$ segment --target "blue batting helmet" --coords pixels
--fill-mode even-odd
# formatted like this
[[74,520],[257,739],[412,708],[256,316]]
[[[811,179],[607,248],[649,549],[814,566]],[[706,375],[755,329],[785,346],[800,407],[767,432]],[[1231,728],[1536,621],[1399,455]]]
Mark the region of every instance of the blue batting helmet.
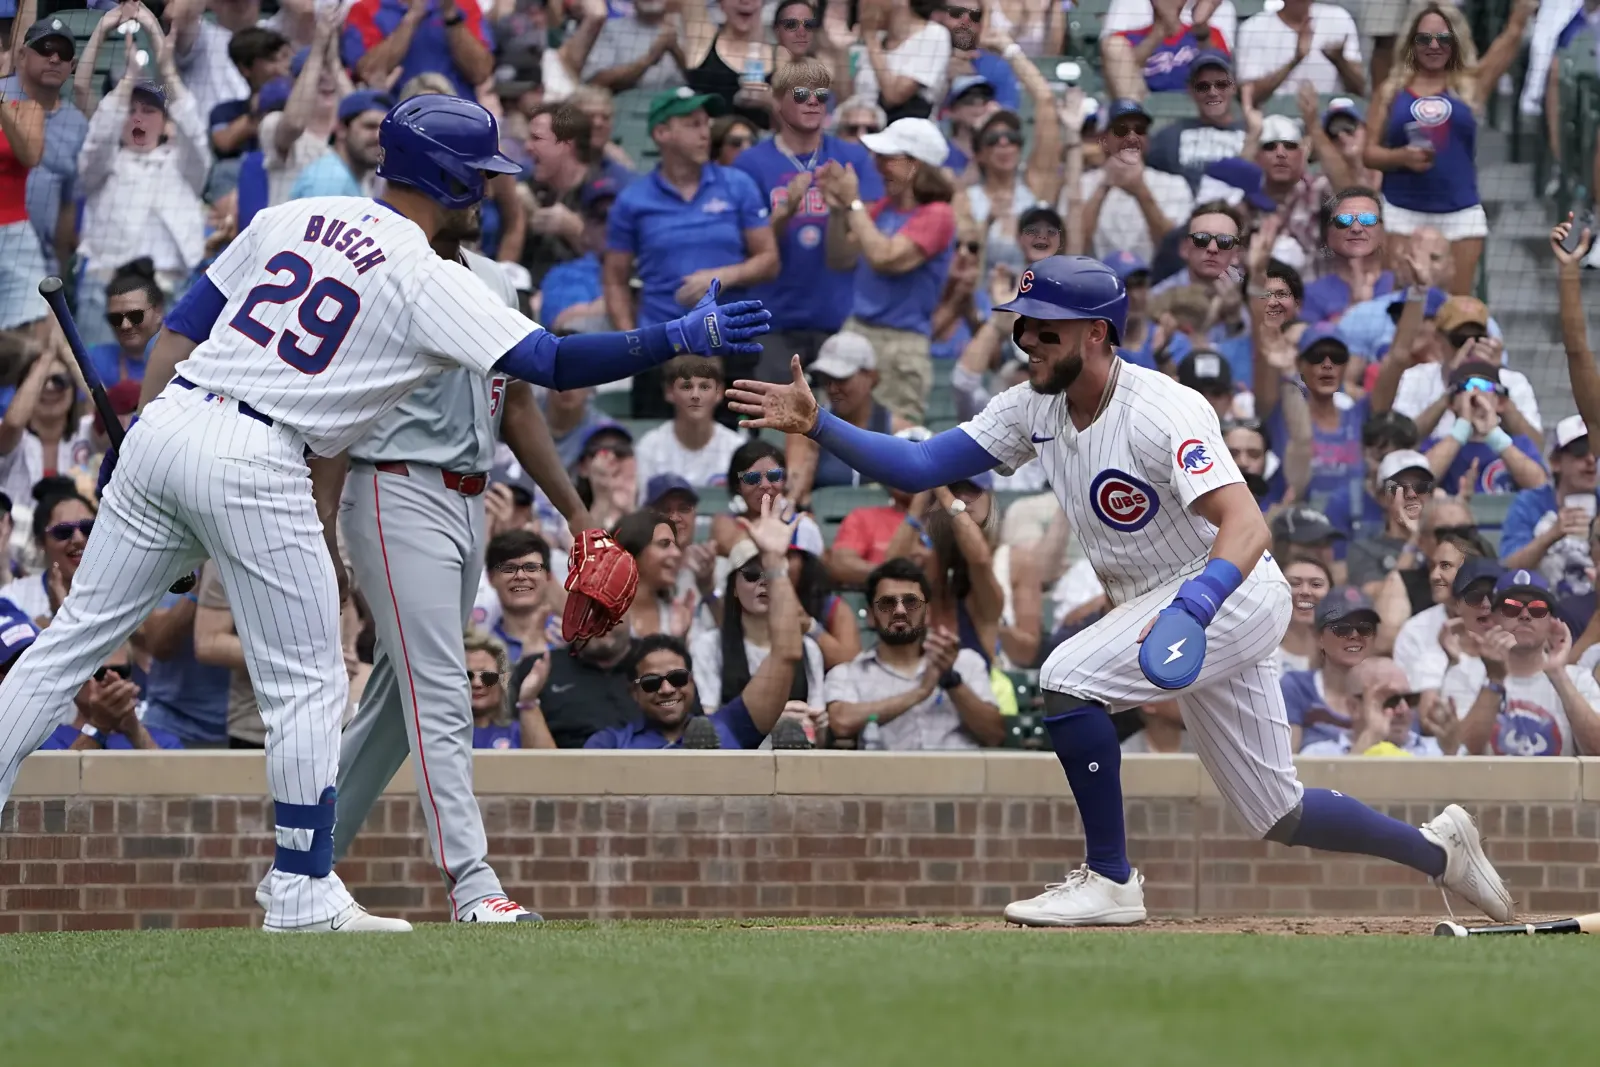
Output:
[[483,199],[487,185],[486,173],[519,174],[520,166],[499,152],[498,126],[492,114],[475,102],[452,96],[431,94],[413,97],[394,106],[383,119],[378,136],[383,158],[376,173],[389,181],[416,189],[448,209],[467,208]]
[[1090,257],[1074,255],[1057,255],[1040,261],[1022,273],[1017,298],[994,309],[1040,320],[1082,320],[1105,319],[1110,327],[1110,341],[1118,345],[1126,323],[1128,301],[1125,286],[1112,268]]

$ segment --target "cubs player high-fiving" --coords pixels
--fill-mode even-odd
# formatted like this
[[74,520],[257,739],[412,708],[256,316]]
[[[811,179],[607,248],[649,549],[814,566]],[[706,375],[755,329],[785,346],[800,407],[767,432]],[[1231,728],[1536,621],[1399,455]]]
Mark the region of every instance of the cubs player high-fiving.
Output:
[[729,395],[733,410],[757,417],[747,424],[809,435],[863,474],[910,493],[1038,458],[1114,607],[1104,618],[1057,647],[1041,670],[1049,736],[1073,791],[1085,832],[1088,862],[1037,897],[1010,904],[1006,918],[1026,925],[1063,926],[1137,923],[1146,916],[1140,877],[1128,861],[1123,820],[1118,738],[1108,713],[1175,695],[1200,758],[1223,795],[1255,833],[1280,843],[1383,857],[1422,871],[1502,922],[1511,918],[1512,900],[1484,853],[1471,817],[1455,804],[1418,830],[1337,792],[1301,787],[1292,762],[1289,725],[1272,657],[1292,614],[1288,584],[1268,553],[1270,534],[1223,441],[1216,414],[1204,398],[1164,375],[1123,362],[1114,351],[1126,321],[1127,292],[1111,269],[1085,256],[1044,259],[1022,275],[1018,298],[998,308],[1019,314],[1014,340],[1029,357],[1029,381],[999,395],[972,421],[919,443],[863,430],[818,410],[796,361],[793,383],[737,382]]
[[145,378],[143,416],[130,430],[70,593],[54,620],[0,684],[0,804],[9,793],[21,762],[72,710],[72,694],[154,607],[169,584],[207,557],[215,561],[228,592],[267,733],[268,786],[274,802],[276,852],[257,893],[268,930],[334,931],[407,930],[407,922],[368,915],[332,872],[340,721],[348,694],[338,630],[339,588],[306,456],[338,457],[421,382],[457,365],[565,389],[626,377],[687,350],[713,354],[759,350],[749,341],[768,328],[759,304],[714,305],[714,293],[680,320],[625,333],[556,338],[510,308],[464,266],[435,255],[429,241],[484,197],[488,174],[517,172],[517,164],[500,154],[498,125],[484,108],[458,97],[421,96],[397,104],[379,131],[386,199],[327,197],[294,201],[259,213],[168,315]]

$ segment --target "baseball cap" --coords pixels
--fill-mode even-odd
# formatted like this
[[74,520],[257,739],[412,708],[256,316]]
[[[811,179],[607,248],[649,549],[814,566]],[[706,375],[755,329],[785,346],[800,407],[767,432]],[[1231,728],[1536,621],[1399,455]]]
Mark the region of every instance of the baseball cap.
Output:
[[759,548],[748,538],[743,538],[735,543],[730,549],[727,555],[730,573],[737,571],[759,556]]
[[1405,470],[1420,469],[1433,475],[1426,456],[1410,448],[1388,452],[1379,463],[1377,474],[1379,483],[1387,481]]
[[989,99],[993,100],[996,96],[995,84],[984,75],[972,74],[959,77],[954,80],[946,97],[945,104],[947,108],[955,105],[962,97],[975,90],[986,90]]
[[878,133],[861,136],[861,144],[876,156],[906,156],[932,166],[942,166],[948,157],[950,146],[937,124],[925,118],[908,117],[896,120]]
[[1335,529],[1322,512],[1309,508],[1291,508],[1279,513],[1271,522],[1271,531],[1274,539],[1282,539],[1298,545],[1314,545],[1336,538],[1343,539],[1344,535]]
[[1440,332],[1448,334],[1465,325],[1474,324],[1486,327],[1490,317],[1488,308],[1482,301],[1473,297],[1456,295],[1448,298],[1435,315],[1435,325]]
[[1449,384],[1452,390],[1464,388],[1476,379],[1492,383],[1497,392],[1503,390],[1500,378],[1500,370],[1497,366],[1481,360],[1468,360],[1459,364],[1450,376]]
[[992,490],[994,482],[994,476],[992,471],[982,471],[967,477],[961,478],[949,483],[948,487],[969,484],[982,491],[986,492]]
[[1264,144],[1281,141],[1299,143],[1304,139],[1304,132],[1300,121],[1289,116],[1272,114],[1263,119],[1259,143]]
[[1304,330],[1298,343],[1298,352],[1302,357],[1314,346],[1322,342],[1331,342],[1335,343],[1348,352],[1348,346],[1334,325],[1325,323],[1320,323]]
[[1360,101],[1347,97],[1337,97],[1332,99],[1324,110],[1321,117],[1321,124],[1325,132],[1332,119],[1341,116],[1348,117],[1358,124],[1364,122],[1364,108]]
[[1367,447],[1386,446],[1389,451],[1413,448],[1421,438],[1414,421],[1410,417],[1393,411],[1370,414],[1362,425],[1362,446]]
[[1472,556],[1463,561],[1452,583],[1452,594],[1459,599],[1464,596],[1473,584],[1483,581],[1497,582],[1506,570],[1493,558]]
[[587,211],[600,201],[609,199],[613,200],[618,196],[620,189],[615,179],[608,177],[599,177],[582,186],[579,195],[580,206]]
[[292,91],[293,81],[290,77],[284,76],[272,80],[266,83],[258,90],[257,97],[258,113],[263,115],[276,111],[283,110]]
[[1152,119],[1150,113],[1145,109],[1140,101],[1128,98],[1114,100],[1111,104],[1106,121],[1108,125],[1120,118],[1132,115],[1141,116],[1148,121]]
[[1236,157],[1231,157],[1214,161],[1205,167],[1204,178],[1214,180],[1227,188],[1207,193],[1204,180],[1197,194],[1197,201],[1202,203],[1208,199],[1221,199],[1235,201],[1241,198],[1252,207],[1261,211],[1272,212],[1277,210],[1277,202],[1264,191],[1265,177],[1262,168],[1252,161]]
[[1233,388],[1232,369],[1224,356],[1212,349],[1200,349],[1190,353],[1178,364],[1178,383],[1209,396],[1232,393]]
[[1017,219],[1017,229],[1019,233],[1029,226],[1041,221],[1054,227],[1058,230],[1065,232],[1065,223],[1061,215],[1053,208],[1045,204],[1036,204],[1022,212]]
[[584,438],[581,453],[588,454],[596,448],[596,439],[604,434],[619,437],[630,444],[634,441],[632,434],[623,424],[612,421],[605,421],[590,429]]
[[812,374],[834,379],[846,379],[861,371],[876,369],[876,355],[870,341],[858,333],[843,331],[828,337],[819,348],[818,356],[809,369]]
[[39,632],[25,613],[10,599],[0,599],[0,666],[8,665],[37,638]]
[[337,117],[339,122],[348,123],[361,114],[368,111],[378,111],[386,113],[395,105],[393,99],[385,93],[373,90],[356,90],[341,99],[338,106]]
[[719,116],[726,111],[726,103],[722,97],[712,94],[697,94],[685,85],[676,89],[663,91],[652,98],[648,112],[647,126],[650,131],[672,118],[689,115],[703,109],[709,116]]
[[135,100],[142,100],[165,114],[167,110],[167,100],[165,90],[160,84],[153,81],[141,81],[136,84],[132,91],[132,95]]
[[[137,411],[141,388],[140,382],[125,379],[116,383],[104,390],[114,412],[118,415],[130,415]],[[103,417],[97,409],[93,417],[94,432],[103,435],[107,432]]]
[[658,503],[669,494],[675,492],[685,493],[693,502],[698,503],[699,496],[689,481],[682,476],[674,473],[665,473],[650,478],[646,486],[645,503],[652,506]]
[[1374,604],[1360,589],[1352,586],[1339,586],[1329,591],[1314,609],[1314,628],[1321,630],[1334,623],[1365,616],[1375,623],[1380,619]]
[[76,42],[72,32],[63,21],[56,17],[52,16],[36,20],[27,30],[24,39],[25,46],[34,47],[48,39],[59,39],[67,44],[69,57],[75,56]]
[[1187,80],[1191,83],[1195,80],[1200,71],[1210,68],[1219,68],[1231,76],[1233,72],[1233,67],[1229,58],[1220,52],[1212,50],[1206,50],[1198,53],[1190,62],[1190,67]]
[[1113,270],[1125,286],[1133,275],[1142,273],[1148,276],[1150,272],[1150,266],[1144,259],[1131,251],[1117,250],[1105,257],[1103,262]]
[[1587,425],[1581,415],[1573,415],[1562,419],[1558,423],[1555,430],[1555,451],[1560,451],[1577,441],[1588,437]]
[[1551,589],[1548,581],[1540,572],[1524,569],[1507,571],[1498,578],[1493,589],[1493,598],[1497,601],[1509,596],[1525,595],[1550,599]]

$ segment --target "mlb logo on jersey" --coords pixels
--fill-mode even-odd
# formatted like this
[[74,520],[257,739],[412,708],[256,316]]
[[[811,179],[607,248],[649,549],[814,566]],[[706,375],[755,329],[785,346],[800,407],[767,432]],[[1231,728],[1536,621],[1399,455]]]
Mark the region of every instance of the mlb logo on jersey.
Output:
[[1149,485],[1119,470],[1107,469],[1095,477],[1090,486],[1090,501],[1093,512],[1106,525],[1119,532],[1130,533],[1141,529],[1151,521],[1159,510],[1159,498]]
[[1176,454],[1179,465],[1189,475],[1202,475],[1211,471],[1214,465],[1205,442],[1198,439],[1187,439],[1178,448]]

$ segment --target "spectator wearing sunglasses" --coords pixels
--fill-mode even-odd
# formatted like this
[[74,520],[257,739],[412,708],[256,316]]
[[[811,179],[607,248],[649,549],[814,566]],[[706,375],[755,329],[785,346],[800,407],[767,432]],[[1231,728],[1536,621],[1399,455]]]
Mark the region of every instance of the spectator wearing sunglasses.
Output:
[[1195,200],[1188,182],[1181,175],[1164,173],[1146,165],[1151,116],[1137,100],[1115,100],[1109,108],[1106,127],[1100,133],[1099,146],[1105,162],[1100,167],[1086,170],[1080,181],[1080,195],[1083,205],[1081,227],[1090,237],[1091,254],[1103,260],[1119,251],[1127,251],[1148,262],[1167,233],[1190,214]]
[[631,14],[615,14],[606,19],[584,60],[581,75],[582,82],[619,93],[632,89],[653,93],[683,85],[685,63],[675,18],[667,12],[668,0],[634,0]]
[[1237,88],[1230,59],[1220,52],[1208,51],[1199,54],[1190,65],[1186,86],[1196,115],[1163,125],[1149,141],[1148,164],[1157,171],[1184,176],[1192,190],[1197,190],[1207,166],[1213,162],[1238,156],[1244,149],[1246,138],[1245,124],[1235,116],[1234,106]]
[[87,355],[107,388],[123,380],[139,382],[143,379],[147,349],[160,329],[165,297],[156,281],[154,264],[147,256],[119,267],[106,287],[106,322],[114,338],[112,342],[91,347]]
[[[1020,84],[1003,52],[1003,43],[998,49],[992,46],[997,42],[981,40],[985,6],[977,0],[964,0],[958,3],[946,4],[934,10],[930,20],[946,27],[950,34],[951,52],[948,68],[951,90],[945,102],[953,124],[957,122],[955,110],[965,92],[957,87],[965,83],[969,90],[981,84],[986,87],[989,100],[999,107],[1015,110],[1020,106]],[[960,166],[953,159],[950,165],[959,174],[967,157],[963,154]],[[969,132],[979,124],[969,120],[966,124]]]
[[[1449,295],[1433,284],[1448,268],[1448,243],[1439,232],[1428,227],[1413,235],[1407,253],[1397,265],[1396,288],[1390,292],[1352,305],[1339,317],[1338,328],[1355,358],[1364,364],[1363,381],[1376,375],[1378,362],[1394,350],[1402,360],[1409,359],[1412,364],[1443,363],[1436,330],[1418,329],[1409,350],[1401,351],[1392,348],[1409,287],[1427,286],[1422,322],[1433,323]],[[1404,375],[1397,399],[1417,387],[1414,375],[1409,386]],[[1438,371],[1441,392],[1446,368]],[[1418,276],[1413,267],[1425,272]]]
[[1600,686],[1589,672],[1571,663],[1573,640],[1565,624],[1552,611],[1553,595],[1548,583],[1535,571],[1521,569],[1506,572],[1493,587],[1491,621],[1483,631],[1468,629],[1478,654],[1451,667],[1442,693],[1462,719],[1462,742],[1470,755],[1565,756],[1600,754]]
[[1354,586],[1339,586],[1330,590],[1317,604],[1312,617],[1317,643],[1310,670],[1283,673],[1280,684],[1291,727],[1293,751],[1299,752],[1305,745],[1323,741],[1337,741],[1341,732],[1354,718],[1349,674],[1373,653],[1381,618],[1373,602]]
[[725,477],[730,496],[728,512],[712,519],[712,539],[721,555],[726,556],[735,544],[745,536],[740,517],[760,514],[763,503],[769,500],[780,503],[785,497],[788,485],[783,451],[766,439],[756,438],[742,443],[728,458]]
[[1341,91],[1359,95],[1367,94],[1357,24],[1345,7],[1307,0],[1287,0],[1275,11],[1263,11],[1246,19],[1239,29],[1240,78],[1252,86],[1255,100],[1262,101],[1275,94],[1286,95],[1296,93],[1300,84],[1311,84],[1317,94],[1326,95]]
[[[1472,514],[1465,504],[1451,498],[1435,498],[1425,503],[1420,543],[1427,555],[1432,606],[1405,619],[1398,630],[1380,634],[1380,645],[1385,651],[1391,647],[1394,658],[1407,670],[1412,689],[1421,692],[1438,691],[1450,661],[1441,639],[1449,620],[1458,615],[1461,606],[1455,599],[1455,580],[1470,561],[1482,560],[1494,563],[1494,551],[1472,524]],[[1399,607],[1398,599],[1387,601],[1385,606]]]
[[41,573],[17,579],[0,589],[0,599],[9,600],[23,610],[41,628],[48,625],[69,591],[89,536],[93,529],[96,509],[93,504],[65,478],[45,478],[35,487],[33,497],[36,502],[32,522],[32,538],[45,563]]
[[1589,432],[1581,416],[1573,415],[1558,422],[1550,458],[1552,481],[1542,486],[1521,490],[1512,502],[1501,531],[1500,556],[1506,568],[1536,570],[1544,576],[1558,596],[1564,598],[1593,591],[1593,583],[1588,574],[1595,564],[1589,545],[1589,529],[1596,515],[1598,502],[1596,457],[1591,453]]
[[866,149],[825,132],[834,83],[826,64],[808,57],[789,62],[773,79],[775,135],[740,154],[733,165],[751,177],[770,205],[770,219],[783,268],[773,280],[748,289],[750,299],[760,299],[773,315],[771,332],[762,339],[763,353],[753,375],[763,380],[780,381],[788,379],[790,355],[800,354],[803,366],[811,366],[825,340],[839,330],[853,302],[855,272],[830,268],[824,246],[829,212],[821,188],[815,182],[816,171],[832,161],[855,168],[864,200],[875,201],[883,195],[882,184]]
[[66,360],[50,349],[32,360],[0,418],[0,489],[14,500],[31,499],[39,480],[72,472],[80,455],[86,457],[92,450],[88,437],[88,421],[81,418],[76,375]]
[[1322,206],[1336,186],[1327,173],[1319,173],[1308,167],[1309,149],[1316,143],[1324,154],[1334,151],[1331,143],[1315,124],[1313,112],[1313,127],[1318,133],[1309,137],[1301,121],[1284,115],[1267,115],[1262,120],[1259,144],[1254,159],[1263,174],[1262,193],[1278,205],[1279,226],[1273,236],[1272,255],[1295,267],[1306,278],[1315,279],[1320,272],[1321,262],[1320,214]]
[[748,119],[738,115],[722,115],[713,120],[711,126],[711,161],[723,167],[731,166],[736,158],[759,140],[759,131]]
[[905,558],[892,558],[874,569],[865,583],[869,625],[879,637],[876,646],[829,671],[825,684],[830,731],[837,737],[858,738],[869,722],[877,722],[884,746],[890,751],[964,749],[998,746],[1007,730],[995,700],[986,662],[973,648],[963,648],[957,635],[944,627],[929,627],[930,585],[922,567]]
[[1457,417],[1452,408],[1449,375],[1465,361],[1479,361],[1496,365],[1508,402],[1502,413],[1508,432],[1539,440],[1543,434],[1536,394],[1527,376],[1504,365],[1504,351],[1499,329],[1483,302],[1473,297],[1451,296],[1435,306],[1435,289],[1430,289],[1426,306],[1438,309],[1432,317],[1435,329],[1418,331],[1417,339],[1432,338],[1432,345],[1411,345],[1408,350],[1411,364],[1401,378],[1393,408],[1412,417],[1426,436],[1441,436],[1452,433]]
[[[472,748],[477,749],[554,749],[556,745],[546,725],[537,699],[519,703],[514,716],[508,692],[510,672],[506,647],[494,638],[470,630],[465,639],[465,659],[473,718]],[[548,659],[541,654],[544,673],[549,671]]]
[[662,367],[665,397],[673,412],[672,419],[640,437],[635,450],[638,461],[638,486],[641,494],[651,478],[660,473],[676,473],[698,488],[725,484],[726,471],[732,454],[745,442],[744,436],[716,422],[715,413],[723,398],[724,382],[721,361],[710,357],[689,355],[676,357]]
[[1319,740],[1303,746],[1299,754],[1310,757],[1346,756],[1403,757],[1454,755],[1458,750],[1461,722],[1447,706],[1433,701],[1430,712],[1423,715],[1421,694],[1409,691],[1405,671],[1389,657],[1370,657],[1350,672],[1349,705],[1353,719],[1335,740]]
[[1377,193],[1365,187],[1352,186],[1338,192],[1324,206],[1320,222],[1321,241],[1328,254],[1328,261],[1320,277],[1307,285],[1300,317],[1312,325],[1336,323],[1350,306],[1391,292],[1396,286],[1395,273],[1383,267],[1384,217]]
[[1377,136],[1369,138],[1363,154],[1366,165],[1385,172],[1382,187],[1390,229],[1403,238],[1423,226],[1437,227],[1452,243],[1453,270],[1445,288],[1456,295],[1471,293],[1488,226],[1479,195],[1475,156],[1479,112],[1485,107],[1498,82],[1518,56],[1527,22],[1537,4],[1532,0],[1518,0],[1499,35],[1480,61],[1466,17],[1452,4],[1428,3],[1412,20],[1399,45],[1397,70],[1373,94],[1370,113],[1381,117]]
[[928,549],[923,565],[929,582],[928,625],[956,634],[959,647],[975,651],[988,666],[995,658],[1001,627],[1016,620],[1015,604],[1009,603],[1008,589],[993,564],[998,546],[1001,518],[994,499],[992,474],[985,472],[970,479],[961,480],[920,495],[913,508],[918,522],[906,522],[896,533],[887,550],[890,557],[909,557],[925,537]]
[[1506,493],[1547,485],[1549,480],[1538,441],[1523,432],[1511,433],[1503,423],[1509,404],[1499,367],[1487,362],[1469,359],[1458,363],[1449,378],[1450,406],[1456,417],[1449,434],[1434,436],[1423,447],[1443,489],[1450,494],[1458,493],[1465,478],[1469,492]]
[[1186,266],[1155,285],[1151,291],[1153,295],[1190,285],[1202,285],[1213,289],[1220,284],[1233,285],[1232,269],[1241,256],[1243,226],[1239,210],[1220,200],[1211,200],[1196,205],[1191,212],[1184,236],[1177,241],[1177,252]]
[[1385,595],[1384,585],[1393,577],[1400,587],[1386,592],[1396,596],[1403,594],[1407,616],[1426,609],[1432,602],[1427,557],[1421,545],[1423,507],[1433,492],[1434,476],[1424,455],[1409,449],[1391,452],[1382,458],[1375,473],[1376,498],[1382,517],[1381,532],[1352,541],[1347,555],[1348,581],[1378,601]]
[[[755,564],[766,590],[766,637],[768,644],[764,657],[755,649],[759,662],[742,687],[711,713],[703,716],[692,654],[680,635],[654,634],[640,640],[624,665],[639,717],[627,725],[596,731],[585,743],[585,747],[644,750],[682,747],[756,749],[773,729],[793,693],[796,675],[807,655],[801,632],[801,612],[787,574],[786,555],[791,537],[791,523],[783,521],[770,501],[746,528],[757,553],[740,564]],[[753,650],[740,634],[738,649],[723,644],[725,663],[734,665],[733,675],[719,674],[725,684],[737,680],[738,653]],[[759,609],[759,591],[748,589],[750,605]],[[725,605],[725,613],[742,610],[741,600]],[[736,571],[730,583],[745,581]],[[747,625],[755,616],[742,615]],[[717,640],[729,639],[726,630]]]
[[1147,92],[1178,92],[1184,89],[1200,56],[1212,52],[1227,56],[1233,52],[1239,22],[1232,0],[1190,0],[1180,6],[1172,3],[1152,4],[1151,0],[1113,0],[1101,25],[1100,45],[1107,84],[1114,97],[1143,99]]
[[[26,214],[38,239],[44,262],[39,274],[29,275],[22,259],[7,260],[5,267],[29,281],[16,295],[32,302],[32,316],[41,320],[45,313],[35,288],[39,275],[60,273],[62,261],[70,262],[76,237],[69,227],[59,227],[63,197],[70,197],[77,174],[78,155],[87,131],[87,119],[63,89],[71,79],[76,48],[72,30],[56,15],[36,20],[19,39],[14,39],[12,75],[0,79],[0,100],[16,101],[29,100],[43,111],[43,146],[41,160],[27,172],[25,191]],[[15,34],[30,9],[23,4],[11,31]]]
[[[817,360],[810,367],[813,382],[825,395],[829,412],[853,425],[879,433],[896,433],[912,425],[875,399],[873,393],[879,379],[876,355],[870,343],[859,334],[843,331],[828,338],[820,348]],[[812,488],[862,484],[862,475],[803,435],[786,435],[784,465],[787,469],[787,492],[790,499],[801,505],[809,502]]]
[[888,125],[887,115],[881,106],[871,97],[858,94],[846,99],[833,115],[832,128],[841,141],[851,144],[860,144],[864,136],[879,133]]

